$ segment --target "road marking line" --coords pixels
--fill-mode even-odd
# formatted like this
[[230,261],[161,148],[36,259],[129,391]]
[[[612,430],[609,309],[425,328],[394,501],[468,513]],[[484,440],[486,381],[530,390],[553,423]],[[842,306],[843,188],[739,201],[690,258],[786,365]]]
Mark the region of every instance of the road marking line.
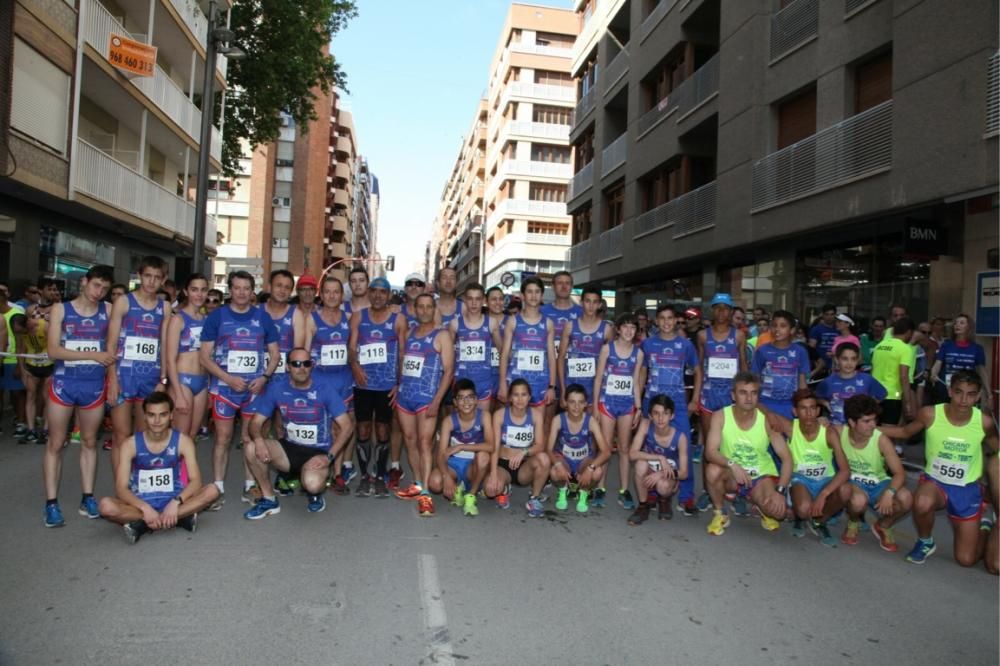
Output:
[[442,597],[442,593],[438,577],[436,559],[432,554],[420,554],[419,559],[419,574],[425,625],[428,632],[431,663],[454,666],[453,652],[447,627],[447,617]]

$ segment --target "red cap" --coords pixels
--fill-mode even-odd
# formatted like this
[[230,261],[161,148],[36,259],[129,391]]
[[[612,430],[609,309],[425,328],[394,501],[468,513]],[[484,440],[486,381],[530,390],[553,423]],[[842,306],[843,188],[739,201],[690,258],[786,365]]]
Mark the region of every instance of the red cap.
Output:
[[685,317],[690,317],[701,318],[701,312],[697,307],[692,307],[685,310],[684,313]]
[[304,274],[299,278],[297,286],[298,289],[311,287],[314,288],[318,288],[318,282],[316,278],[310,274]]

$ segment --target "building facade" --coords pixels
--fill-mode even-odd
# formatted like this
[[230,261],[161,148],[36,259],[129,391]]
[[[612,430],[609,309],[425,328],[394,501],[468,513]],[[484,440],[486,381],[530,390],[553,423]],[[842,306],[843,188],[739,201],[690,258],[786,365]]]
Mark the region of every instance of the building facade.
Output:
[[[21,283],[43,274],[64,281],[66,294],[75,293],[79,276],[95,263],[114,265],[119,281],[132,281],[141,256],[155,253],[169,260],[173,275],[189,273],[194,221],[194,202],[202,102],[201,94],[207,31],[207,1],[162,0],[157,2],[82,0],[64,1],[18,0],[0,3],[0,135],[6,148],[0,151],[0,279],[13,280],[16,293]],[[131,41],[140,42],[143,76],[129,71],[118,57]],[[210,150],[210,173],[220,171],[221,130],[213,126]],[[225,87],[226,59],[217,58],[214,86],[220,97]],[[208,217],[205,247],[213,254],[216,247],[216,220]],[[225,12],[229,4],[224,0],[216,4]]]
[[253,153],[246,141],[241,143],[242,155],[239,161],[239,172],[232,178],[218,177],[210,180],[207,212],[216,219],[217,238],[218,246],[214,262],[213,279],[215,287],[226,291],[228,273],[243,270],[254,276],[257,284],[262,284],[265,278],[263,259],[263,238],[260,226],[250,227],[250,208]]
[[878,0],[580,0],[574,5],[583,27],[574,49],[572,70],[578,94],[571,137],[575,165],[567,207],[574,220],[569,261],[576,282],[615,290],[623,307],[650,307],[661,301],[706,301],[715,291],[728,291],[745,307],[784,308],[810,318],[826,302],[834,302],[861,320],[887,313],[890,303],[904,303],[915,318],[974,311],[977,272],[996,267],[998,90],[997,2],[990,0],[949,3]]

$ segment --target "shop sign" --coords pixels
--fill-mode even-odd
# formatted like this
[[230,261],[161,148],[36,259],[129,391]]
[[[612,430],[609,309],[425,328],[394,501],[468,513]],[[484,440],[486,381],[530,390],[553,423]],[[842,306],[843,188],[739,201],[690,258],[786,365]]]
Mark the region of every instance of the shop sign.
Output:
[[986,271],[977,273],[976,325],[976,334],[980,336],[1000,336],[1000,271]]
[[946,231],[941,225],[933,221],[907,219],[904,225],[904,231],[903,254],[922,257],[936,257],[947,253],[948,244]]
[[157,52],[157,47],[137,41],[116,33],[112,33],[109,38],[108,53],[107,57],[110,64],[129,77],[154,77]]

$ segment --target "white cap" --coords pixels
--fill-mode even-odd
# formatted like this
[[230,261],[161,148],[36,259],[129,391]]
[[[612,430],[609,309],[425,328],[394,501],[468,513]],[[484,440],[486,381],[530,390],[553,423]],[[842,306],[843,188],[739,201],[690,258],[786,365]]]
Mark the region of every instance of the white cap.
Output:
[[836,319],[847,323],[852,326],[855,325],[854,320],[847,315],[842,313],[836,315]]
[[426,280],[422,274],[415,272],[408,274],[405,278],[404,283],[412,281],[418,281],[422,283],[426,284]]

